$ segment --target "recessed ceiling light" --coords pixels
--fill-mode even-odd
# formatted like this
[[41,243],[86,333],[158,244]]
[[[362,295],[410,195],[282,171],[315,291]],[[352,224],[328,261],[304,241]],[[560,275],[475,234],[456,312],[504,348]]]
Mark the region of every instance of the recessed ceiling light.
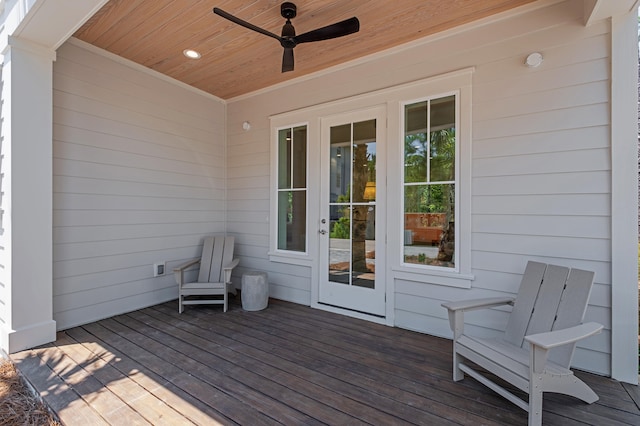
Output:
[[201,56],[202,55],[198,52],[194,50],[190,49],[185,49],[183,52],[183,53],[187,58],[194,59],[199,59]]

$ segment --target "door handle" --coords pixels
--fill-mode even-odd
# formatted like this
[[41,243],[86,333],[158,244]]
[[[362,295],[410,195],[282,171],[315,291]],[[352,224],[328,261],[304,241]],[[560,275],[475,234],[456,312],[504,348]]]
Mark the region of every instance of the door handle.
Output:
[[327,231],[323,229],[322,229],[318,231],[320,232],[319,233],[323,235],[327,234]]

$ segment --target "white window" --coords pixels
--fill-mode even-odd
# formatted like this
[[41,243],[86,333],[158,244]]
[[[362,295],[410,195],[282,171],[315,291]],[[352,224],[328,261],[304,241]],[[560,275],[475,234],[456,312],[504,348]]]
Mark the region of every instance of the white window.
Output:
[[277,143],[277,201],[276,250],[285,251],[307,253],[307,125],[300,126],[283,128],[278,130]]
[[456,207],[458,198],[456,181],[457,157],[457,93],[443,95],[405,104],[403,112],[404,121],[403,134],[403,231],[403,264],[452,269],[456,269]]

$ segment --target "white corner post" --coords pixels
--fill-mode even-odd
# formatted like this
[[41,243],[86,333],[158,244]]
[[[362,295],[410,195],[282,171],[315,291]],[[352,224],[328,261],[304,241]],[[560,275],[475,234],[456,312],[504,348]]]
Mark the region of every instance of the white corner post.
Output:
[[52,118],[52,73],[55,51],[37,44],[9,36],[9,42],[3,52],[0,92],[1,105],[0,170],[0,342],[4,351],[11,353],[56,340],[56,331],[52,303]]
[[638,124],[637,107],[638,68],[637,9],[633,9],[627,13],[613,16],[611,22],[611,163],[612,176],[611,203],[612,232],[611,236],[612,298],[611,374],[614,379],[634,384],[638,384],[638,282],[636,257],[638,248],[638,199],[637,128]]

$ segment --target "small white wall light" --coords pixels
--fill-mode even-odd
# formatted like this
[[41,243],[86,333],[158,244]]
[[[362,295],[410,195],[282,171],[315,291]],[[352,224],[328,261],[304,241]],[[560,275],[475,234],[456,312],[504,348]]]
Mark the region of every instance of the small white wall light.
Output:
[[537,52],[533,52],[526,57],[525,64],[526,66],[531,68],[535,68],[541,65],[543,61],[543,56],[541,53]]
[[244,121],[242,124],[242,126],[243,130],[248,131],[251,129],[251,125],[249,121]]

